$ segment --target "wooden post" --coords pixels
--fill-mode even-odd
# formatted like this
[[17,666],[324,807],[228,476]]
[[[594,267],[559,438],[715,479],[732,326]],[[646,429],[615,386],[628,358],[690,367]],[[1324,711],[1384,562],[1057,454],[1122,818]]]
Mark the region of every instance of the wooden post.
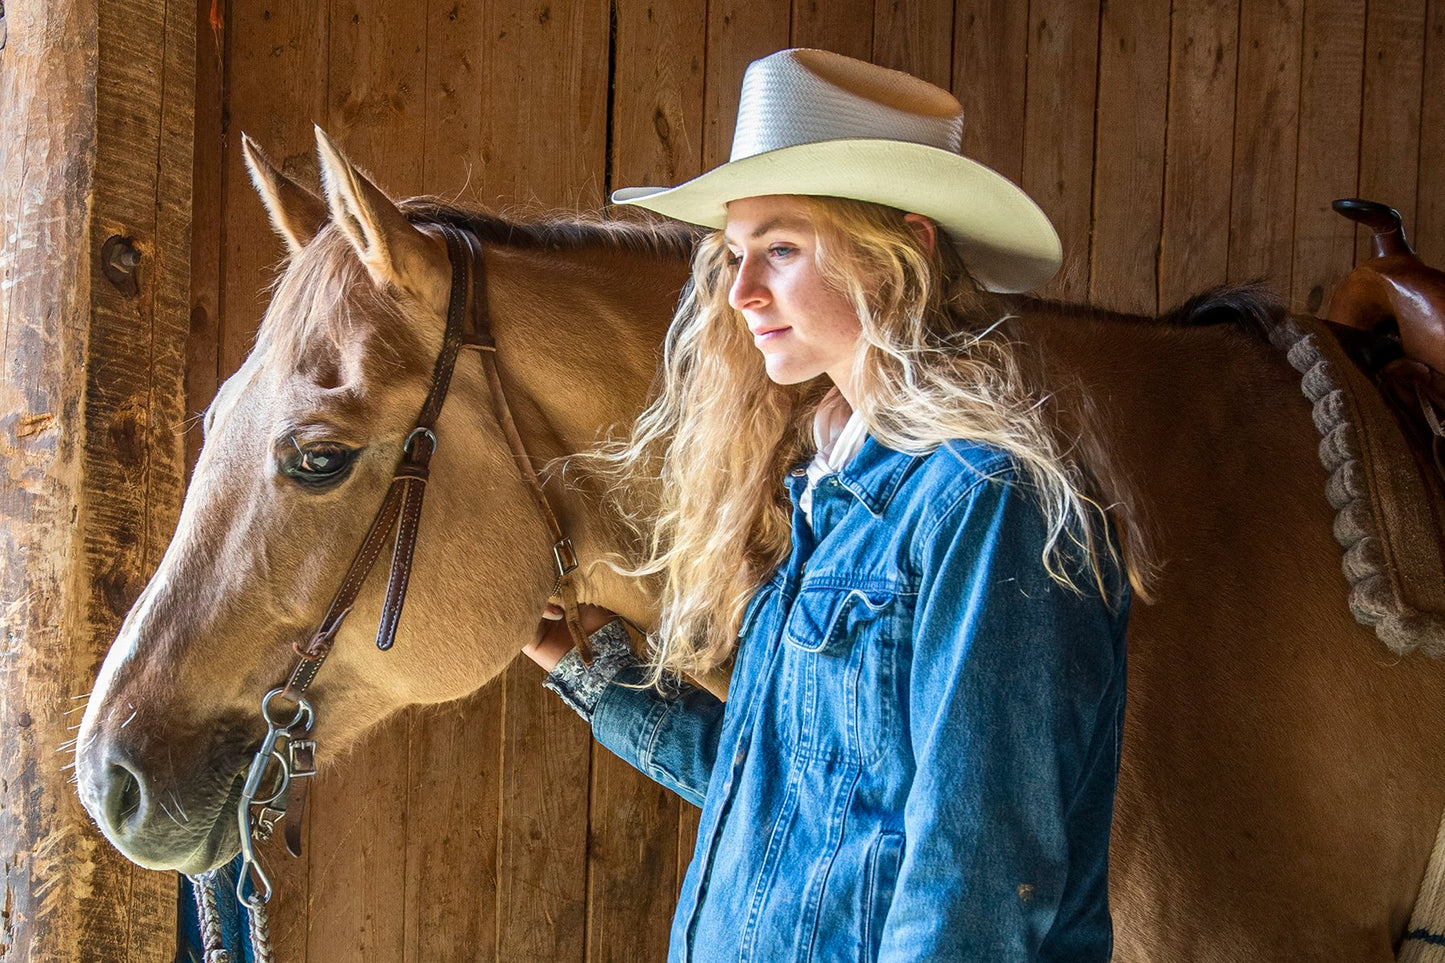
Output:
[[175,952],[176,876],[139,870],[110,849],[81,808],[71,785],[69,742],[100,660],[169,539],[180,505],[183,469],[183,370],[188,294],[194,38],[194,0],[5,0],[0,35],[0,378],[0,441],[6,478],[0,493],[0,733],[0,959],[10,962],[169,959]]

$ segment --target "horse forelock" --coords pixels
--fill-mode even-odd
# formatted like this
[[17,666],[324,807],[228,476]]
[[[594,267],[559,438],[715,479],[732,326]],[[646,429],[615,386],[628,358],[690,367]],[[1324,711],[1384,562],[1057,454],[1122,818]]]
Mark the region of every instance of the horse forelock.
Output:
[[344,234],[330,223],[290,261],[273,282],[270,305],[257,335],[255,350],[265,367],[288,371],[305,367],[324,355],[364,344],[378,348],[386,363],[395,364],[416,353],[418,340],[404,320],[404,310],[394,294],[375,285]]

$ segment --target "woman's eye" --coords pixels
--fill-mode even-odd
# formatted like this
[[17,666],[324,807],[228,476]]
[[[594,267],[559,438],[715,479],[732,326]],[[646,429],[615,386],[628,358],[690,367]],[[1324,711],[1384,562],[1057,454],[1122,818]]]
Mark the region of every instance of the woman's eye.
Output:
[[796,248],[788,245],[779,244],[775,244],[769,247],[769,252],[771,256],[779,258],[787,256],[795,252]]
[[336,482],[345,476],[353,462],[355,454],[353,450],[331,443],[318,443],[302,446],[294,446],[294,450],[282,458],[281,471],[287,476],[308,485],[328,485]]

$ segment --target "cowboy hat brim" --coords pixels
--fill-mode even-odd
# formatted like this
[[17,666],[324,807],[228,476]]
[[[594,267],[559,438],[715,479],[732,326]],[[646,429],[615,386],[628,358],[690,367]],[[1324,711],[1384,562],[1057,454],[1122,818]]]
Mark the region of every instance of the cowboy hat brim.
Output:
[[832,196],[869,201],[930,217],[947,233],[973,277],[986,289],[1003,293],[1028,291],[1041,285],[1057,273],[1062,257],[1060,240],[1048,218],[1028,195],[1002,175],[971,159],[938,148],[896,140],[842,139],[790,146],[732,161],[673,188],[640,187],[615,190],[612,202],[642,207],[675,219],[717,229],[725,227],[727,202],[745,197],[784,194]]

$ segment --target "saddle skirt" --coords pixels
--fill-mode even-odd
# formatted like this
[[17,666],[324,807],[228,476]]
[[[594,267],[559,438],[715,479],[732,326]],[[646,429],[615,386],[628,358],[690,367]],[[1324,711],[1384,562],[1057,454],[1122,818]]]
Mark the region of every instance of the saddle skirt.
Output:
[[1445,489],[1425,452],[1416,452],[1374,382],[1362,372],[1322,321],[1309,316],[1289,316],[1272,328],[1270,339],[1302,376],[1301,390],[1313,404],[1313,419],[1322,436],[1318,453],[1329,476],[1325,494],[1336,513],[1333,533],[1344,551],[1342,568],[1350,586],[1349,605],[1355,620],[1372,628],[1389,649],[1401,654],[1419,650],[1434,656],[1445,655]]

